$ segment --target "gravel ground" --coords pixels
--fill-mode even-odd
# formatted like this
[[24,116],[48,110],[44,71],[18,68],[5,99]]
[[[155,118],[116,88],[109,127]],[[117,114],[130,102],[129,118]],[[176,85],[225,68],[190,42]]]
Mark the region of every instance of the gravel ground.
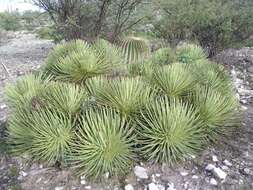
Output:
[[[11,156],[5,153],[6,146],[4,141],[5,131],[4,122],[7,118],[8,112],[8,107],[5,107],[5,102],[3,96],[3,90],[7,83],[11,83],[15,81],[17,77],[34,70],[38,69],[53,45],[51,41],[36,39],[34,35],[30,34],[20,34],[15,38],[0,47],[0,61],[5,64],[11,76],[6,76],[6,72],[0,64],[0,160],[0,190],[21,190],[19,189],[30,190],[40,189],[49,190],[77,190],[88,189],[101,190],[105,189],[112,190],[141,190],[145,189],[154,190],[211,190],[215,189],[228,190],[253,190],[253,115],[252,94],[253,83],[249,82],[245,76],[244,68],[240,68],[236,65],[230,68],[243,105],[242,110],[242,126],[233,133],[230,138],[222,139],[216,144],[209,147],[199,155],[194,156],[186,162],[172,168],[165,165],[156,165],[148,163],[138,163],[139,167],[135,167],[127,176],[122,176],[116,179],[106,175],[99,181],[94,182],[84,178],[86,177],[77,178],[70,169],[61,169],[54,167],[48,167],[42,163],[31,163],[25,158],[19,158]],[[246,63],[253,66],[253,63]],[[251,76],[253,74],[245,73]]]

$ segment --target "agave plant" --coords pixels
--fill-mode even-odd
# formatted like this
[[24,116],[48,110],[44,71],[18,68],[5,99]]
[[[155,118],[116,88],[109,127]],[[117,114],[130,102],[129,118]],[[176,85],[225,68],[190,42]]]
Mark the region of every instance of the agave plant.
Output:
[[50,75],[53,67],[59,60],[64,58],[70,54],[75,51],[85,51],[87,46],[85,42],[81,40],[73,40],[73,41],[55,46],[53,50],[49,55],[46,60],[46,62],[43,69],[45,74],[48,75]]
[[191,105],[175,99],[170,100],[169,98],[162,98],[157,100],[152,104],[149,105],[138,121],[139,127],[139,135],[140,153],[146,158],[150,161],[157,162],[164,162],[170,164],[172,164],[178,161],[182,160],[191,154],[194,154],[201,149],[201,147],[203,144],[203,139],[204,135],[202,127],[202,123],[199,119],[197,113]]
[[122,40],[121,46],[123,53],[125,57],[125,62],[128,63],[135,63],[143,61],[145,57],[149,54],[149,47],[145,39],[138,37],[127,37],[126,39]]
[[45,90],[47,86],[48,80],[43,81],[40,75],[38,76],[31,74],[25,76],[18,80],[17,81],[15,85],[10,85],[6,87],[6,98],[9,104],[12,108],[23,107],[28,108],[28,107],[32,108],[32,106],[37,106],[34,104],[39,103],[39,99],[38,99]]
[[73,165],[77,170],[80,175],[83,175],[95,177],[95,178],[102,174],[108,172],[115,175],[125,173],[130,167],[133,161],[134,155],[132,148],[133,144],[134,135],[132,133],[132,129],[125,120],[118,115],[111,109],[102,108],[95,110],[91,109],[86,111],[82,117],[79,122],[80,124],[78,131],[76,133],[76,140],[72,142],[73,146],[72,148],[73,152],[71,157],[70,155],[70,161],[72,161]]
[[103,53],[100,53],[100,54],[93,50],[90,46],[86,45],[86,50],[84,51],[75,51],[71,53],[71,54],[64,58],[59,60],[59,62],[53,66],[52,73],[57,77],[55,78],[59,80],[72,82],[79,83],[83,83],[89,78],[110,72],[114,67],[114,65],[107,60],[106,59]]
[[158,68],[156,68],[153,72],[151,76],[150,73],[148,78],[150,83],[162,93],[170,97],[178,97],[186,95],[194,89],[194,86],[196,82],[195,78],[192,75],[188,68],[190,66],[177,63],[175,63],[170,65]]
[[62,113],[46,109],[39,110],[41,111],[36,111],[18,110],[13,116],[10,121],[10,124],[8,128],[9,137],[9,141],[14,147],[15,153],[25,153],[27,154],[36,160],[41,160],[53,165],[56,161],[65,162],[67,154],[70,150],[70,143],[73,137],[73,125],[71,120]]
[[206,56],[204,51],[200,46],[193,44],[185,44],[177,48],[176,52],[177,60],[178,62],[187,63],[193,63],[198,60],[202,59],[206,59]]
[[98,54],[102,54],[103,55],[105,60],[107,60],[107,62],[109,62],[113,65],[118,65],[123,62],[122,61],[123,56],[121,51],[120,48],[103,39],[98,39],[93,45],[94,50],[97,51]]
[[55,110],[59,110],[59,111],[69,115],[73,115],[79,112],[84,102],[88,100],[88,93],[82,88],[81,87],[74,84],[58,82],[51,82],[48,86],[47,90],[43,93],[43,98],[45,101],[48,107]]
[[120,78],[122,79],[105,80],[103,81],[95,79],[96,81],[88,83],[88,88],[92,91],[94,96],[99,104],[106,105],[116,109],[118,111],[123,115],[127,117],[130,117],[138,114],[141,109],[151,100],[152,96],[152,90],[147,86],[145,82],[139,78]]
[[236,126],[239,122],[239,104],[237,98],[232,94],[225,96],[218,92],[208,87],[204,88],[199,86],[196,90],[193,103],[198,111],[201,119],[206,126],[206,130],[207,138],[211,140],[215,139],[221,135],[226,135],[228,127]]
[[175,62],[176,59],[175,54],[171,48],[167,47],[165,48],[161,48],[155,51],[152,56],[151,59],[154,64],[165,65],[167,65],[171,63]]
[[195,64],[194,63],[190,69],[195,77],[199,84],[205,87],[208,87],[214,90],[216,90],[225,95],[231,94],[235,93],[233,91],[233,83],[232,85],[231,79],[229,75],[222,65],[219,65],[215,63],[213,63],[207,60],[199,60],[201,61],[197,61]]

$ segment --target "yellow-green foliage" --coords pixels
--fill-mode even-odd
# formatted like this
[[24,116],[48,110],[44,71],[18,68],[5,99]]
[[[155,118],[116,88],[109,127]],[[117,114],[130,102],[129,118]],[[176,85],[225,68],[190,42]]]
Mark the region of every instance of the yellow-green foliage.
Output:
[[[79,40],[57,46],[49,56],[42,72],[52,77],[46,78],[41,75],[28,75],[17,81],[15,85],[7,87],[6,96],[12,112],[8,124],[8,141],[14,153],[27,155],[36,160],[40,160],[50,164],[58,163],[73,166],[81,176],[83,174],[97,178],[107,172],[117,175],[123,174],[129,170],[138,155],[142,155],[143,159],[155,162],[173,164],[178,161],[186,159],[189,154],[197,154],[209,143],[228,134],[229,129],[238,124],[238,118],[239,105],[229,76],[222,66],[211,62],[206,59],[200,47],[192,46],[178,50],[177,56],[182,62],[173,63],[168,56],[162,56],[162,60],[169,59],[168,64],[161,64],[161,57],[156,55],[138,65],[139,70],[133,74],[116,76],[107,74],[116,70],[118,65],[124,66],[125,63],[117,47],[104,40],[100,40],[91,45]],[[131,54],[131,59],[139,57]],[[136,48],[143,46],[131,44]]]

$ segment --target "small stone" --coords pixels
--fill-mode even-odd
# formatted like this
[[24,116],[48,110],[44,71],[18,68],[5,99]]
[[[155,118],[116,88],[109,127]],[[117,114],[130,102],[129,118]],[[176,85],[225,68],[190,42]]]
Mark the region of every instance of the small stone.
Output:
[[20,174],[21,175],[24,177],[25,177],[29,174],[23,171],[21,171]]
[[110,178],[109,177],[109,172],[106,172],[104,176],[105,176],[106,179]]
[[55,187],[55,190],[64,190],[64,187]]
[[210,184],[216,186],[218,185],[217,181],[213,178],[210,179]]
[[249,67],[248,70],[247,68],[248,72],[253,73],[253,66]]
[[205,170],[210,171],[211,171],[216,167],[212,164],[208,164],[205,168]]
[[224,165],[220,167],[224,170],[229,170],[228,166]]
[[232,166],[232,163],[227,160],[224,160],[223,163],[227,166]]
[[127,184],[129,185],[126,185],[124,189],[127,190],[134,190],[134,188],[131,184]]
[[249,109],[245,106],[241,106],[242,110],[246,110]]
[[179,173],[181,174],[179,175],[183,176],[187,176],[188,174],[188,172],[183,171]]
[[85,178],[85,175],[84,175],[79,178],[82,180],[86,179]]
[[141,179],[148,179],[148,177],[147,170],[144,168],[140,166],[135,166],[134,170],[134,174],[137,175],[135,176]]
[[165,187],[163,185],[159,184],[157,184],[158,189],[161,190],[165,190]]
[[216,155],[213,155],[212,158],[213,162],[218,162],[219,161]]
[[0,104],[0,109],[2,110],[8,107],[7,106],[6,104],[2,104],[1,106]]
[[213,170],[213,174],[217,177],[221,179],[225,179],[227,175],[224,171],[219,168],[214,168]]
[[91,189],[91,186],[85,186],[85,189]]
[[197,179],[200,178],[196,175],[193,175],[192,178],[193,179]]
[[153,174],[151,175],[152,181],[152,182],[156,182],[155,175]]
[[250,169],[248,168],[244,168],[243,171],[244,174],[249,175],[250,173]]
[[161,174],[158,173],[154,175],[157,177],[161,177]]
[[83,185],[87,184],[86,183],[86,180],[81,180],[80,184],[81,183]]
[[167,190],[176,190],[174,187],[174,183],[170,183],[172,184],[168,183],[169,188],[168,186]]
[[159,190],[159,188],[153,183],[151,183],[148,185],[148,189],[151,190]]

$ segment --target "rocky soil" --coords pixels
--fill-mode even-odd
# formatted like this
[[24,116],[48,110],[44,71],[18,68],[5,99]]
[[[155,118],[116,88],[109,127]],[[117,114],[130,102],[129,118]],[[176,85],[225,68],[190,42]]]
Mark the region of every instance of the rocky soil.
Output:
[[228,190],[253,190],[253,106],[252,102],[253,98],[253,49],[247,48],[239,50],[230,50],[223,52],[215,58],[217,61],[224,63],[231,72],[231,76],[235,83],[242,106],[242,118],[241,127],[237,128],[229,138],[221,139],[217,144],[211,145],[199,155],[194,155],[186,162],[173,167],[169,167],[165,165],[156,165],[149,163],[138,163],[127,176],[121,176],[118,178],[110,177],[110,174],[106,174],[100,181],[91,181],[83,176],[79,178],[75,176],[71,169],[65,168],[50,167],[40,163],[31,163],[25,158],[15,157],[5,153],[8,148],[5,143],[5,123],[8,113],[8,108],[5,103],[4,98],[3,89],[6,84],[14,82],[16,78],[28,72],[38,69],[53,45],[50,41],[36,39],[33,34],[22,34],[16,38],[0,46],[0,60],[6,67],[8,71],[7,73],[0,63],[0,124],[0,166],[0,190],[18,190],[22,189],[27,190],[83,190],[87,189],[98,190],[145,190],[211,190],[215,189]]

